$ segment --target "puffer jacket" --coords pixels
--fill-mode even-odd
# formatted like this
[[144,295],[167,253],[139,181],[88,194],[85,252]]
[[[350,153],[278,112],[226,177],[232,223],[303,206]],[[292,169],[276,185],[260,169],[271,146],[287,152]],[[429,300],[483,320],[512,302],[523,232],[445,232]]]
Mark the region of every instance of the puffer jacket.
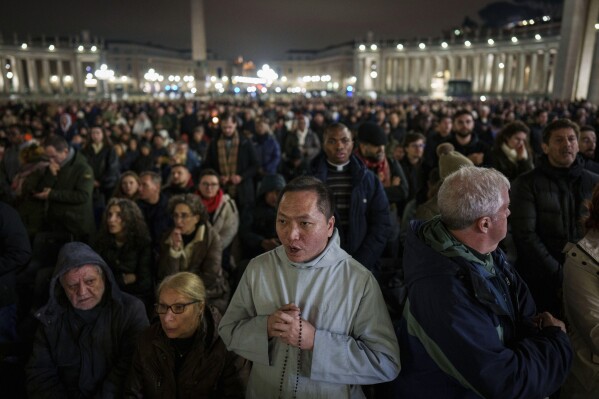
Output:
[[575,242],[581,239],[584,233],[580,219],[586,211],[584,201],[590,199],[594,187],[599,181],[599,176],[583,168],[582,160],[579,156],[570,168],[557,168],[552,166],[544,155],[536,168],[518,177],[513,183],[510,195],[511,199],[511,212],[510,221],[518,257],[516,264],[517,269],[529,286],[540,310],[549,310],[553,313],[559,313],[560,302],[556,295],[562,284],[562,267],[564,260],[563,248],[567,242]]
[[178,374],[174,376],[175,352],[159,322],[154,324],[143,333],[134,356],[125,393],[125,398],[181,398],[244,398],[250,363],[232,352],[228,352],[217,332],[221,316],[215,308],[207,307],[195,337],[191,351],[187,355]]

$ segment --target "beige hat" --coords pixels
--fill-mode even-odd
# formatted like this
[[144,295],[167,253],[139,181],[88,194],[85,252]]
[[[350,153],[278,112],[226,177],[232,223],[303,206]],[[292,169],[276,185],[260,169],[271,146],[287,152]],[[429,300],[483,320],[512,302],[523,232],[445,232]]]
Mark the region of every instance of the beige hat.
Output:
[[460,153],[456,151],[451,143],[443,143],[438,146],[436,150],[439,160],[438,164],[439,166],[439,174],[441,179],[444,179],[452,173],[464,166],[472,166],[474,165],[472,161]]

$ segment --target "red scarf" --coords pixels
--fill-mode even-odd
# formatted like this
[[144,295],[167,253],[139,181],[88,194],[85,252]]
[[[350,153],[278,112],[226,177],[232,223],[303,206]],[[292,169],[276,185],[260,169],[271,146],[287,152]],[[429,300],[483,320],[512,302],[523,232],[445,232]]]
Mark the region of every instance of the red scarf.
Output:
[[212,198],[207,199],[201,196],[201,199],[208,213],[210,214],[214,213],[220,204],[223,196],[223,190],[221,189],[220,188],[216,195]]
[[368,169],[373,171],[377,176],[385,188],[391,186],[391,177],[390,168],[387,161],[387,157],[385,156],[382,161],[375,162],[368,159],[362,156],[356,148],[355,154],[366,166]]

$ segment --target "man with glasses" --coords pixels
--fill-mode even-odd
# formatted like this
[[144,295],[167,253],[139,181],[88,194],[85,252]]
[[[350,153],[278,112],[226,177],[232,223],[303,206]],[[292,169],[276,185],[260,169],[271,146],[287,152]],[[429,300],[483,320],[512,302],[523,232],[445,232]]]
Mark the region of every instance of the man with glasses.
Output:
[[327,127],[324,133],[323,153],[312,161],[310,174],[325,183],[333,193],[335,205],[335,214],[336,226],[339,230],[341,242],[341,247],[377,276],[380,258],[387,242],[391,229],[389,203],[383,187],[380,181],[353,152],[353,141],[352,134],[346,126],[340,123],[336,123]]
[[26,369],[27,375],[27,388],[30,397],[121,397],[124,381],[129,369],[135,343],[140,332],[148,326],[148,321],[143,303],[133,296],[120,291],[111,271],[103,259],[86,244],[79,242],[72,242],[64,245],[59,254],[57,264],[50,285],[50,297],[48,303],[34,314],[41,324],[36,336],[31,357]]

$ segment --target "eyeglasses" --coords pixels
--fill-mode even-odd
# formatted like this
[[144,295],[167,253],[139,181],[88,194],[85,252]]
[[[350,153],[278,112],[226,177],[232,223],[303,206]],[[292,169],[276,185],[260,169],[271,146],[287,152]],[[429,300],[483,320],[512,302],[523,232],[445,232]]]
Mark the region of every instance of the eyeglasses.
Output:
[[216,187],[219,186],[219,183],[210,183],[205,182],[201,183],[202,186],[206,188]]
[[197,303],[202,301],[197,300],[187,303],[183,304],[179,304],[177,303],[169,306],[169,305],[162,304],[158,303],[154,305],[156,313],[159,314],[165,314],[167,313],[169,309],[175,314],[180,314],[184,312],[186,307],[189,305]]
[[173,218],[174,220],[178,219],[185,220],[193,216],[194,215],[192,215],[188,213],[173,213]]

